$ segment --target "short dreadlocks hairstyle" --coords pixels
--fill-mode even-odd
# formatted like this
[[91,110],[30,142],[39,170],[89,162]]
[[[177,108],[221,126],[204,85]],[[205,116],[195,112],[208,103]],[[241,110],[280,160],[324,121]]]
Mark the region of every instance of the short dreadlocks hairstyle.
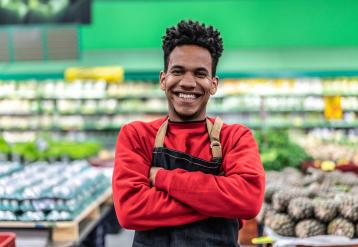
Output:
[[207,49],[210,53],[212,58],[212,76],[216,76],[216,68],[220,57],[223,51],[223,42],[219,31],[215,29],[211,26],[207,26],[198,22],[194,22],[191,20],[186,21],[182,20],[175,26],[166,29],[166,34],[162,38],[162,46],[164,53],[164,71],[166,72],[168,68],[169,58],[170,54],[174,49],[177,46],[189,44],[190,45],[197,45]]

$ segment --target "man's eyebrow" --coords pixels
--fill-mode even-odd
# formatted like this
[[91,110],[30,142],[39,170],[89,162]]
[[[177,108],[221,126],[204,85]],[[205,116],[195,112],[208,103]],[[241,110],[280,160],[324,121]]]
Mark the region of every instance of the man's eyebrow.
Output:
[[183,69],[184,67],[180,65],[173,65],[173,67],[172,65],[170,69]]
[[[198,67],[193,69],[195,70],[193,71],[205,72],[209,73],[208,69],[204,67]],[[174,65],[170,67],[170,70],[177,69],[185,69],[185,67],[181,65]]]
[[197,70],[195,71],[203,71],[208,72],[207,68],[203,67],[199,67],[195,69]]

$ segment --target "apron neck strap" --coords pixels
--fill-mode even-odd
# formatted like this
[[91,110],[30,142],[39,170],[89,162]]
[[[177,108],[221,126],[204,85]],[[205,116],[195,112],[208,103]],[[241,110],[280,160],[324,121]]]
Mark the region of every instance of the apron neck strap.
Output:
[[164,140],[167,129],[168,124],[168,120],[167,118],[165,122],[163,122],[163,123],[158,130],[157,134],[156,135],[155,143],[155,147],[163,147]]
[[[217,116],[213,125],[207,117],[206,120],[207,128],[209,135],[211,144],[210,145],[212,152],[213,158],[222,158],[222,152],[220,140],[220,133],[223,123],[223,121],[218,117]],[[161,126],[158,130],[155,141],[155,147],[163,147],[164,140],[168,125],[168,118]]]
[[207,127],[210,139],[211,144],[210,145],[212,152],[213,158],[222,158],[222,150],[220,140],[220,135],[221,129],[223,125],[223,121],[218,117],[216,117],[215,120],[214,124],[211,123],[208,118],[206,119]]

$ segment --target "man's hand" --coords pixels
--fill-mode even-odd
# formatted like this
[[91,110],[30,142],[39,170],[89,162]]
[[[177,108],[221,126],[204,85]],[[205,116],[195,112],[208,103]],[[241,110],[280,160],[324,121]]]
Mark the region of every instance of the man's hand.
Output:
[[154,166],[150,168],[149,179],[152,186],[154,186],[156,176],[157,172],[161,169],[164,169],[160,167],[154,167]]

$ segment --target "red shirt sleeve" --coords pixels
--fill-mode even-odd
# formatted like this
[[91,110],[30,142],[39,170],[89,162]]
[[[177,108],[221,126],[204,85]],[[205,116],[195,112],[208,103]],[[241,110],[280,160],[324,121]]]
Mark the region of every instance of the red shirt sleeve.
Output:
[[146,230],[160,227],[181,225],[197,221],[208,218],[190,207],[181,203],[169,196],[167,192],[159,191],[154,187],[150,187],[150,184],[148,176],[151,164],[149,158],[144,155],[144,151],[140,144],[139,138],[134,126],[126,125],[120,131],[117,142],[115,158],[115,165],[112,180],[112,186],[115,210],[120,224],[125,228],[139,230]]
[[245,128],[243,132],[242,127],[234,137],[233,147],[229,152],[225,154],[223,162],[223,168],[225,172],[225,176],[216,176],[199,172],[189,172],[183,169],[167,170],[161,170],[156,174],[155,187],[166,192],[175,199],[193,208],[203,214],[213,217],[248,219],[254,218],[258,214],[263,200],[265,180],[265,174],[260,159],[258,148],[250,130]]

